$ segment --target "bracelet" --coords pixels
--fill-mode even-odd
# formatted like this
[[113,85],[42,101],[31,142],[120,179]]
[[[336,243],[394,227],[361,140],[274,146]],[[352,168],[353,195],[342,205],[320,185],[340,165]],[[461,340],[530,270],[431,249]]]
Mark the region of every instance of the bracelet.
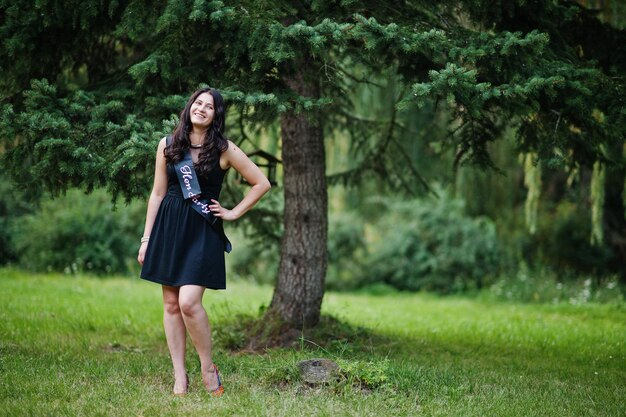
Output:
[[150,238],[148,237],[142,237],[141,239],[141,243],[143,243],[148,242]]

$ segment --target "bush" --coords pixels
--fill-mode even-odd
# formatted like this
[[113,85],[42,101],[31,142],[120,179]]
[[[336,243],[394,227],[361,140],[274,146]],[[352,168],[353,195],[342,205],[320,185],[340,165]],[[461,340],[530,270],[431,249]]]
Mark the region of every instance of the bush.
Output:
[[42,202],[40,209],[34,213],[21,217],[12,225],[15,248],[21,265],[30,269],[42,271],[63,271],[67,273],[85,272],[106,273],[125,273],[134,260],[139,246],[139,238],[143,229],[145,212],[145,203],[136,203],[115,211],[108,194],[103,191],[97,191],[88,196],[77,190],[70,190],[63,197]]
[[591,228],[590,219],[588,211],[579,205],[571,202],[563,201],[558,204],[553,212],[543,217],[535,235],[524,235],[522,242],[524,261],[535,268],[548,267],[561,273],[566,272],[565,277],[577,277],[581,274],[599,277],[613,273],[619,272],[620,268],[615,266],[618,260],[610,247],[605,243],[593,246],[590,242]]
[[401,202],[392,202],[380,208],[387,213],[374,225],[372,233],[373,237],[367,267],[369,282],[384,282],[401,290],[429,290],[446,293],[474,288],[480,288],[486,284],[486,277],[492,276],[498,270],[498,246],[494,223],[486,218],[471,218],[464,214],[464,206],[462,201],[450,198],[445,191],[439,190],[440,197]]
[[[376,202],[357,211],[349,210],[329,213],[327,290],[349,290],[362,289],[375,293],[403,290],[430,290],[442,292],[454,292],[483,287],[489,278],[497,272],[499,265],[498,243],[493,222],[487,218],[472,218],[464,214],[464,206],[462,201],[450,198],[445,191],[440,190],[441,198],[386,203]],[[279,257],[279,248],[261,240],[256,236],[235,236],[236,249],[229,257],[231,268],[237,275],[263,283],[273,283],[278,271]],[[363,211],[372,214],[384,212],[384,216],[368,216],[374,219],[369,223],[364,219]]]
[[366,252],[365,231],[364,222],[362,218],[358,213],[352,212],[345,212],[341,213],[332,213],[329,217],[328,246],[328,268],[326,280],[327,289],[340,290],[348,290],[357,288],[362,281],[362,277],[364,272],[363,261]]
[[18,258],[15,248],[12,224],[18,221],[20,217],[31,213],[37,201],[36,196],[28,195],[13,187],[8,177],[0,167],[0,265],[16,262]]
[[233,242],[233,251],[226,257],[229,263],[228,274],[234,273],[237,276],[263,284],[273,284],[276,280],[278,272],[280,250],[279,245],[274,242],[269,240],[264,242],[258,237],[245,236],[234,228],[226,232]]
[[[226,231],[233,243],[233,251],[226,257],[229,277],[233,275],[248,279],[264,284],[273,284],[276,280],[278,272],[280,253],[280,244],[283,228],[282,222],[284,201],[280,187],[275,187],[272,191],[263,197],[256,206],[241,219],[226,226]],[[243,198],[245,189],[240,186],[230,186],[226,185],[221,202],[227,206],[234,206]]]
[[[343,212],[341,213],[330,213],[329,217],[328,240],[328,267],[326,279],[326,288],[333,290],[348,290],[357,288],[362,282],[363,266],[363,259],[366,252],[364,219],[357,212]],[[232,235],[236,247],[228,257],[232,271],[238,276],[260,283],[273,284],[277,276],[280,258],[280,245],[272,239],[261,233],[241,233],[242,228],[238,229],[233,227],[228,233]]]

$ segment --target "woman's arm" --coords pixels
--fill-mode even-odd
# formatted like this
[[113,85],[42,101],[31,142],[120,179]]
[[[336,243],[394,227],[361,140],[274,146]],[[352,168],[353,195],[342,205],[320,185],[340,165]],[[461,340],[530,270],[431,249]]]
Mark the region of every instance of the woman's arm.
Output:
[[248,158],[246,154],[233,143],[229,141],[228,149],[222,153],[220,160],[220,165],[224,170],[232,166],[252,187],[240,203],[230,210],[222,207],[217,200],[212,199],[213,204],[208,207],[214,215],[228,221],[236,220],[252,208],[271,187],[270,182],[258,167]]
[[[143,237],[149,237],[154,223],[155,218],[162,200],[167,192],[167,178],[166,163],[163,151],[166,145],[166,140],[164,137],[159,143],[156,155],[155,171],[153,188],[149,198]],[[146,250],[148,243],[142,241],[139,251],[137,259],[139,263],[143,265]]]

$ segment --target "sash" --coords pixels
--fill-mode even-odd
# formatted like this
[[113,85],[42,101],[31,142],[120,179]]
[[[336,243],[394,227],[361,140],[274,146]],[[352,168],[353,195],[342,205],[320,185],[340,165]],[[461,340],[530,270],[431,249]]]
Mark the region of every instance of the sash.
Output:
[[232,249],[232,245],[224,233],[223,224],[209,209],[210,199],[202,195],[197,176],[189,150],[187,150],[183,159],[174,165],[179,183],[184,199],[189,199],[192,208],[204,218],[216,231],[224,243],[224,248],[225,252],[230,253]]

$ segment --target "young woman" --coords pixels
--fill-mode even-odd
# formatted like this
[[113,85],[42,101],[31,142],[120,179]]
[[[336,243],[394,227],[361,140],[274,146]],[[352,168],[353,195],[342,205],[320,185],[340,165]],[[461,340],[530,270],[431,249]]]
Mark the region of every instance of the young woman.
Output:
[[[158,145],[153,188],[149,199],[145,227],[137,259],[142,266],[141,278],[162,284],[164,311],[164,329],[174,369],[174,394],[181,395],[186,394],[189,382],[185,367],[186,332],[188,331],[200,359],[202,380],[209,393],[218,396],[224,392],[217,368],[213,362],[210,323],[201,302],[205,289],[225,289],[224,250],[230,251],[230,243],[223,232],[222,221],[234,221],[253,207],[270,188],[270,183],[257,166],[234,144],[224,137],[225,109],[223,98],[217,90],[206,88],[192,94],[180,116],[180,122],[171,136],[162,139]],[[240,173],[252,187],[240,203],[231,209],[224,208],[218,201],[224,174],[231,167]]]

